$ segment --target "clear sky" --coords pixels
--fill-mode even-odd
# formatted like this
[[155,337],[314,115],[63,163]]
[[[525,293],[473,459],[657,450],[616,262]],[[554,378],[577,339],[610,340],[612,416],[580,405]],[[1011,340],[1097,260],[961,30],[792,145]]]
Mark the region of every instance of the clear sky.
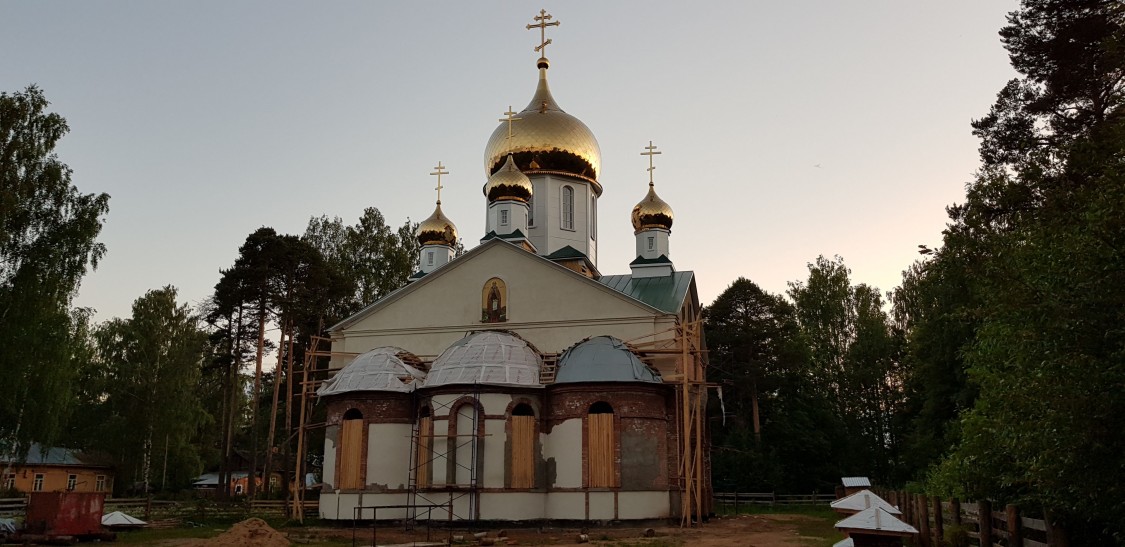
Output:
[[551,89],[562,109],[586,122],[601,143],[603,196],[599,206],[599,270],[626,274],[635,249],[628,213],[646,192],[644,147],[651,139],[664,153],[656,159],[657,192],[676,210],[670,250],[678,269],[696,271],[703,303],[708,303],[740,275],[775,293],[807,275],[806,264],[820,255],[842,255],[857,281],[892,290],[922,244],[939,245],[947,205],[959,201],[979,162],[969,122],[986,114],[1002,84],[1014,76],[997,34],[1015,0],[712,2],[569,2],[543,5],[512,1],[374,2],[82,2],[7,0],[0,2],[0,89],[11,92],[36,82],[72,128],[57,150],[80,190],[113,196],[101,239],[109,248],[100,268],[86,278],[76,304],[96,308],[100,319],[128,315],[131,302],[147,290],[172,283],[193,304],[207,296],[247,235],[261,225],[300,235],[311,216],[339,216],[352,225],[366,206],[377,206],[394,226],[430,215],[434,198],[432,168],[440,159],[452,174],[443,178],[443,207],[471,248],[484,233],[483,148],[504,110],[526,106],[535,87],[538,32],[524,29],[543,6],[562,24],[550,31]]

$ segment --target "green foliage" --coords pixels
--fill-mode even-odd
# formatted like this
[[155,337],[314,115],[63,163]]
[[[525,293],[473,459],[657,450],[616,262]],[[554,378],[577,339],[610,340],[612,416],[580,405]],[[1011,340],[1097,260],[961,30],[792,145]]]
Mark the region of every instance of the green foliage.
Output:
[[0,387],[0,451],[25,455],[32,441],[52,444],[71,408],[72,394],[80,360],[88,354],[84,340],[89,310],[71,310],[71,302],[87,269],[95,266],[106,248],[95,240],[102,227],[102,218],[108,211],[108,194],[81,194],[71,182],[72,171],[53,154],[58,140],[69,131],[65,120],[57,114],[46,112],[48,102],[40,90],[32,85],[22,92],[0,93],[0,348],[0,368],[5,378]]
[[1076,545],[1120,543],[1125,537],[1125,440],[1118,428],[1125,401],[1125,320],[1125,143],[1125,4],[1106,0],[1025,0],[1000,33],[1020,76],[1003,88],[989,114],[972,125],[981,142],[982,168],[962,204],[949,208],[952,221],[937,254],[908,273],[901,299],[904,315],[909,317],[907,355],[917,367],[908,382],[914,431],[911,438],[916,468],[926,464],[921,451],[946,453],[930,475],[929,488],[943,493],[1046,508],[1064,520]]
[[187,307],[176,303],[177,290],[170,286],[148,292],[134,302],[131,318],[111,320],[99,326],[94,333],[98,349],[98,358],[92,366],[96,370],[85,377],[92,383],[86,388],[92,396],[84,413],[89,421],[87,444],[111,454],[117,464],[115,486],[119,491],[138,489],[143,492],[146,484],[158,489],[186,486],[202,469],[196,435],[211,419],[203,410],[197,390],[201,366],[205,362],[206,336]]
[[339,274],[352,289],[347,296],[334,303],[331,312],[335,320],[340,320],[405,284],[417,265],[419,246],[414,236],[417,224],[408,221],[396,231],[387,225],[382,214],[377,208],[366,208],[356,225],[346,226],[341,218],[317,217],[310,220],[303,239],[319,250],[331,268]]

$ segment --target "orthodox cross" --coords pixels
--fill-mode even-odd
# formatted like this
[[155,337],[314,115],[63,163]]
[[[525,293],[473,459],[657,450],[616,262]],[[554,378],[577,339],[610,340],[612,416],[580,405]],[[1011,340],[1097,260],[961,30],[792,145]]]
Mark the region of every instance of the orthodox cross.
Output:
[[441,203],[440,196],[443,186],[441,183],[441,179],[442,175],[450,174],[445,169],[440,160],[438,164],[435,168],[435,172],[430,173],[430,175],[436,175],[438,180],[436,189],[437,191],[437,203],[440,204]]
[[656,155],[662,154],[662,152],[656,150],[657,146],[653,145],[650,139],[649,145],[644,148],[648,151],[640,153],[642,155],[648,156],[649,165],[648,170],[650,177],[650,186],[654,186],[653,179],[653,172],[655,168],[653,164],[653,156]]
[[510,152],[511,146],[511,141],[513,137],[513,133],[512,122],[521,120],[521,118],[514,117],[516,113],[513,111],[510,105],[508,111],[504,113],[507,117],[499,120],[503,122],[506,121],[508,125],[508,146]]
[[547,26],[559,26],[560,21],[546,22],[554,18],[542,8],[540,14],[534,17],[536,24],[528,24],[527,29],[539,28],[541,31],[541,44],[533,49],[535,52],[540,52],[541,56],[545,58],[545,47],[553,42],[545,37],[545,31]]

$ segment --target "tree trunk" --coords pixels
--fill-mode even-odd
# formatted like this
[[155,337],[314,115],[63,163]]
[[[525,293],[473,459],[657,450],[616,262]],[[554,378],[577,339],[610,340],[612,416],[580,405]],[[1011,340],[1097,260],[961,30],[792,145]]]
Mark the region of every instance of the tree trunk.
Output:
[[[278,346],[277,364],[275,368],[275,375],[273,385],[273,393],[267,442],[265,464],[263,474],[263,480],[267,494],[271,493],[270,482],[273,471],[273,455],[275,443],[276,418],[279,405],[283,354],[282,350],[284,347],[287,328],[282,328]],[[282,325],[288,326],[288,321],[282,321]]]
[[261,379],[264,349],[266,316],[266,303],[264,297],[259,301],[258,320],[258,339],[256,355],[254,387],[253,393],[251,435],[251,455],[250,468],[248,476],[247,493],[249,499],[254,499],[257,491],[256,485],[258,457],[258,413],[260,406]]

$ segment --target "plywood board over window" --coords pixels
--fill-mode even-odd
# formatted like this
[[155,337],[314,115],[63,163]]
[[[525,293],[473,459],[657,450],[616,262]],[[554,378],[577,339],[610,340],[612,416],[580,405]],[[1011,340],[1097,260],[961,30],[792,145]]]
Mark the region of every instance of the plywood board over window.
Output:
[[340,431],[340,449],[337,473],[338,479],[338,487],[342,489],[361,489],[363,486],[361,474],[362,445],[363,441],[363,418],[343,419]]
[[416,473],[416,483],[418,487],[425,488],[430,486],[432,476],[431,472],[433,429],[433,424],[432,417],[425,416],[419,419]]
[[536,434],[536,421],[534,415],[512,415],[511,420],[511,488],[534,488],[534,441]]
[[588,473],[589,487],[594,488],[607,488],[616,487],[614,414],[607,404],[599,403],[593,406],[587,418]]

